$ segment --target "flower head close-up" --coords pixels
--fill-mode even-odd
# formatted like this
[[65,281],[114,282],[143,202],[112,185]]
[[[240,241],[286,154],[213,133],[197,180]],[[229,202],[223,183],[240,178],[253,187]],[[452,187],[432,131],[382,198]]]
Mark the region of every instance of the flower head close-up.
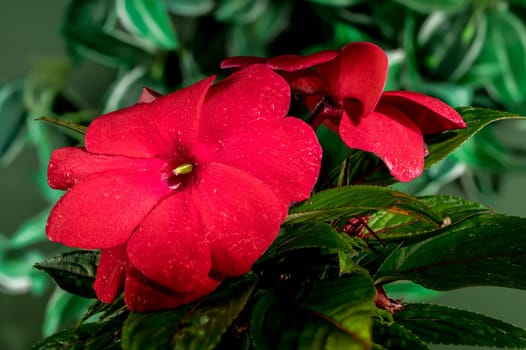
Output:
[[50,240],[83,249],[101,249],[101,254],[95,282],[96,295],[104,302],[113,302],[124,288],[125,301],[131,310],[142,311],[172,308],[192,301],[210,293],[223,279],[247,273],[276,237],[290,205],[308,198],[318,176],[321,157],[321,148],[311,127],[300,119],[287,116],[290,102],[290,89],[285,80],[265,65],[251,65],[212,86],[214,76],[162,97],[145,88],[138,104],[106,114],[94,120],[87,129],[84,148],[70,147],[58,149],[52,155],[48,170],[48,180],[51,187],[67,191],[51,211],[46,231]]
[[348,147],[374,153],[385,163],[392,176],[401,181],[411,181],[423,172],[426,153],[424,135],[435,134],[448,130],[466,127],[463,119],[454,109],[438,99],[421,93],[400,90],[383,92],[388,72],[388,58],[382,49],[374,44],[366,42],[355,42],[346,45],[340,50],[327,50],[305,56],[293,55],[283,55],[268,59],[253,57],[234,57],[225,59],[221,64],[221,68],[235,68],[264,63],[284,77],[288,82],[293,92],[300,97],[305,105],[311,112],[312,125],[316,127],[322,123],[339,134],[342,140]]

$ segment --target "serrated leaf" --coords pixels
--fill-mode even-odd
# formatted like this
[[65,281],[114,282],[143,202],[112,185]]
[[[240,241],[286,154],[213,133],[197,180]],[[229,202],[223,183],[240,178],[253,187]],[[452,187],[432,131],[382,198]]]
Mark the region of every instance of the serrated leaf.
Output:
[[58,349],[65,350],[97,350],[101,349],[116,350],[121,350],[120,340],[119,342],[121,328],[127,313],[123,312],[115,317],[98,322],[86,323],[80,325],[76,327],[70,328],[55,334],[42,340],[33,346],[31,350],[54,350]]
[[375,321],[373,329],[373,340],[375,344],[381,345],[383,349],[396,350],[405,350],[409,349],[414,350],[428,350],[429,348],[424,341],[419,338],[408,329],[397,323],[385,324]]
[[23,99],[23,93],[24,81],[12,81],[12,82],[5,84],[0,87],[0,158],[2,158],[8,153],[19,134],[24,124],[27,113]]
[[358,185],[340,187],[322,191],[315,194],[307,201],[301,203],[290,210],[286,222],[289,223],[312,222],[324,222],[361,215],[367,212],[380,210],[414,217],[427,222],[433,223],[438,226],[442,223],[443,219],[429,207],[414,197],[401,192],[396,191],[389,188]]
[[117,14],[121,22],[126,29],[140,38],[157,47],[167,50],[177,49],[178,45],[174,29],[163,2],[158,0],[116,0],[116,8]]
[[427,343],[461,345],[471,345],[504,348],[517,348],[524,349],[526,345],[526,330],[520,328],[496,319],[468,311],[456,309],[444,306],[428,304],[407,304],[404,309],[394,315],[395,321],[415,334]]
[[318,248],[333,249],[337,251],[341,251],[352,255],[353,249],[349,241],[334,229],[331,225],[323,223],[312,223],[314,224],[304,225],[297,227],[285,228],[269,248],[261,259],[265,260],[272,259],[284,255],[293,250],[309,248]]
[[[433,235],[438,228],[425,222],[415,220],[414,218],[393,213],[383,212],[379,212],[372,215],[369,219],[368,224],[384,241],[404,241],[410,238],[412,243],[429,237],[429,234]],[[448,195],[431,195],[417,198],[436,211],[441,217],[448,218],[449,224],[455,224],[472,216],[492,213],[494,211],[485,205]]]
[[468,107],[463,107],[456,109],[462,116],[466,123],[466,128],[449,131],[427,138],[429,150],[429,155],[425,160],[425,168],[429,167],[445,157],[483,128],[490,124],[500,120],[517,119],[526,119],[526,117],[516,115],[511,113],[482,108]]
[[165,0],[165,4],[168,10],[173,13],[182,16],[200,16],[205,15],[211,11],[215,5],[214,0]]
[[526,222],[526,218],[498,215],[483,214],[471,217],[459,223],[445,227],[435,232],[432,237],[411,245],[404,246],[397,249],[388,257],[379,269],[376,275],[376,279],[386,281],[406,279],[417,283],[427,288],[438,290],[448,290],[470,286],[497,286],[522,289],[526,289]]
[[259,298],[253,310],[250,322],[250,331],[256,349],[298,349],[302,350],[337,349],[344,349],[361,350],[370,346],[372,316],[374,312],[374,301],[375,290],[370,279],[366,276],[355,275],[343,277],[335,280],[323,281],[313,286],[300,295],[292,302],[271,294],[267,294]]
[[34,267],[45,272],[50,275],[61,288],[73,294],[88,298],[92,298],[96,297],[93,289],[93,285],[95,278],[99,255],[97,251],[71,251],[53,257],[34,265]]
[[214,349],[227,329],[238,316],[245,306],[252,293],[257,279],[254,274],[248,274],[240,278],[223,282],[217,290],[206,298],[193,304],[185,305],[169,311],[142,314],[138,313],[131,313],[125,323],[123,329],[122,346],[124,350],[153,349],[166,348],[196,350]]

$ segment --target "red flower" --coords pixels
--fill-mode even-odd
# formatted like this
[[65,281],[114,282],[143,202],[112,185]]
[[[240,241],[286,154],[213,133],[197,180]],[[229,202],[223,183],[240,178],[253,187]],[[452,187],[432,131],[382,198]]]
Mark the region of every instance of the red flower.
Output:
[[363,42],[348,44],[339,51],[333,50],[324,51],[307,56],[286,55],[268,59],[249,57],[234,57],[223,60],[221,68],[246,66],[255,63],[264,63],[281,74],[289,83],[293,91],[301,95],[306,106],[318,116],[316,126],[322,121],[333,130],[338,131],[343,141],[350,147],[374,153],[383,160],[393,176],[402,181],[410,181],[422,173],[424,165],[425,147],[423,134],[432,134],[455,128],[464,128],[465,124],[461,117],[454,109],[437,99],[420,93],[404,91],[383,92],[387,73],[387,56],[377,45]]
[[311,128],[301,120],[286,116],[290,101],[290,91],[286,82],[265,65],[255,65],[242,70],[213,86],[211,77],[189,87],[161,97],[146,89],[139,104],[98,117],[88,128],[85,140],[85,149],[69,147],[56,150],[51,157],[48,174],[50,187],[68,190],[55,206],[48,219],[47,234],[50,240],[85,249],[102,249],[94,290],[102,301],[111,302],[118,296],[124,284],[125,302],[132,310],[143,311],[170,308],[192,301],[211,292],[226,277],[245,274],[274,240],[292,202],[307,199],[319,173],[321,149]]

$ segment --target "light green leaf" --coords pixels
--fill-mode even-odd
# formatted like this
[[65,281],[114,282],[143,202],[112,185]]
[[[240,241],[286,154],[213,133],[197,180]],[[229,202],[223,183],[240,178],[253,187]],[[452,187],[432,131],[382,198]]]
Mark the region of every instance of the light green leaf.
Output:
[[452,13],[460,11],[468,4],[469,0],[428,0],[424,1],[418,0],[393,0],[415,11],[423,13],[430,13],[436,11],[442,11]]
[[21,131],[24,124],[27,113],[23,98],[23,92],[24,82],[20,80],[16,80],[0,86],[0,159],[4,157],[8,154]]
[[93,285],[95,278],[99,255],[97,251],[71,251],[53,257],[34,265],[34,267],[45,272],[50,275],[61,288],[73,294],[88,298],[95,298],[95,293],[93,289]]
[[447,226],[433,233],[433,237],[396,249],[383,263],[376,274],[376,279],[380,281],[409,280],[431,289],[438,290],[448,290],[470,286],[498,286],[511,288],[526,289],[526,222],[526,218],[498,215],[483,214],[471,217],[458,223]]
[[167,50],[177,49],[178,45],[174,29],[163,2],[158,0],[116,0],[116,8],[117,14],[121,22],[126,29],[140,38],[157,47]]
[[361,215],[370,211],[375,211],[380,210],[414,217],[427,222],[433,223],[437,226],[442,225],[443,218],[441,217],[429,207],[414,197],[388,188],[371,186],[353,185],[325,190],[314,194],[309,200],[299,204],[290,210],[286,222],[288,223],[311,222],[324,222]]
[[526,330],[517,327],[496,319],[468,311],[456,309],[444,306],[427,304],[407,304],[404,309],[394,315],[395,321],[415,334],[421,339],[429,343],[442,344],[486,346],[496,348],[517,348],[524,349],[526,345]]
[[49,214],[49,208],[47,208],[38,214],[27,220],[21,225],[11,237],[7,245],[9,249],[16,249],[23,248],[36,243],[41,242],[46,240],[45,229],[47,218]]
[[222,22],[230,22],[240,24],[246,24],[254,21],[263,15],[269,5],[269,0],[261,0],[257,1],[247,0],[218,0],[217,8],[214,12],[215,19]]

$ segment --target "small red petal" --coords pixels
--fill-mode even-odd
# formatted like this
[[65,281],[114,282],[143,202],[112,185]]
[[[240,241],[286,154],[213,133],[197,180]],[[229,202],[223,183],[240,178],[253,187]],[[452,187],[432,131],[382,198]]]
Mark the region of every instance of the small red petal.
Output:
[[123,289],[124,285],[125,270],[127,258],[126,257],[126,245],[121,245],[112,248],[102,249],[96,275],[94,286],[95,291],[99,300],[106,303],[111,303],[117,298]]
[[270,245],[277,236],[280,226],[287,214],[288,206],[278,199],[273,192],[271,187],[245,172],[236,168],[217,163],[211,163],[200,169],[198,182],[192,188],[197,205],[202,217],[203,238],[209,242],[212,253],[212,268],[225,276],[238,276],[248,272],[254,263]]
[[304,56],[296,55],[282,55],[269,59],[268,62],[269,67],[276,70],[281,70],[289,72],[306,69],[314,66],[320,64],[327,62],[337,57],[341,53],[337,50],[325,50],[308,55]]
[[174,293],[161,287],[157,286],[146,278],[138,271],[132,267],[128,267],[126,271],[125,288],[125,303],[132,311],[141,312],[145,312],[169,309],[192,302],[209,294],[216,289],[220,282],[209,277],[203,284],[193,291],[189,293]]
[[162,157],[172,157],[175,151],[190,148],[197,139],[197,126],[200,120],[201,107],[206,93],[215,77],[211,77],[193,85],[158,98],[150,103],[140,103],[127,108],[106,114],[94,120],[88,128],[85,140],[86,149],[91,153],[111,155],[120,155],[139,158]]
[[139,99],[139,103],[149,103],[154,101],[161,96],[163,96],[161,94],[153,90],[146,87],[144,87],[142,91],[141,95]]
[[184,189],[175,192],[165,199],[152,211],[140,225],[128,242],[127,251],[130,263],[148,278],[177,292],[189,292],[195,289],[205,281],[211,269],[210,248],[206,245],[199,214],[196,210],[190,191]]
[[110,248],[124,243],[136,227],[159,201],[164,196],[170,191],[167,185],[161,178],[159,170],[149,171],[111,171],[86,177],[69,189],[66,193],[56,204],[50,214],[46,228],[48,238],[52,241],[60,242],[66,245],[84,249]]
[[223,69],[228,68],[237,68],[244,67],[255,64],[264,64],[266,63],[268,59],[267,58],[248,56],[235,56],[224,59],[221,63],[219,67]]
[[142,171],[140,169],[160,170],[164,163],[160,160],[155,158],[147,159],[139,159],[117,156],[94,155],[89,153],[82,149],[74,147],[64,147],[53,151],[48,167],[48,183],[52,188],[65,190],[73,185],[87,176],[114,170]]
[[[386,54],[377,46],[373,44],[364,42],[359,42],[346,45],[342,50],[340,55],[333,60],[315,67],[321,77],[327,84],[330,96],[338,103],[342,105],[347,101],[345,108],[348,115],[354,118],[359,119],[367,115],[373,111],[382,93],[386,80],[388,65]],[[347,103],[354,100],[353,104]]]
[[344,112],[340,124],[339,132],[342,139],[349,147],[373,153],[383,160],[392,175],[400,181],[409,181],[422,174],[424,163],[424,145],[422,133],[412,121],[400,111],[390,106],[381,105],[376,111],[354,124]]
[[381,98],[380,103],[392,105],[401,111],[415,122],[424,134],[433,134],[452,129],[462,128],[467,127],[460,114],[447,104],[438,99],[421,93],[406,91],[390,91],[384,93]]

